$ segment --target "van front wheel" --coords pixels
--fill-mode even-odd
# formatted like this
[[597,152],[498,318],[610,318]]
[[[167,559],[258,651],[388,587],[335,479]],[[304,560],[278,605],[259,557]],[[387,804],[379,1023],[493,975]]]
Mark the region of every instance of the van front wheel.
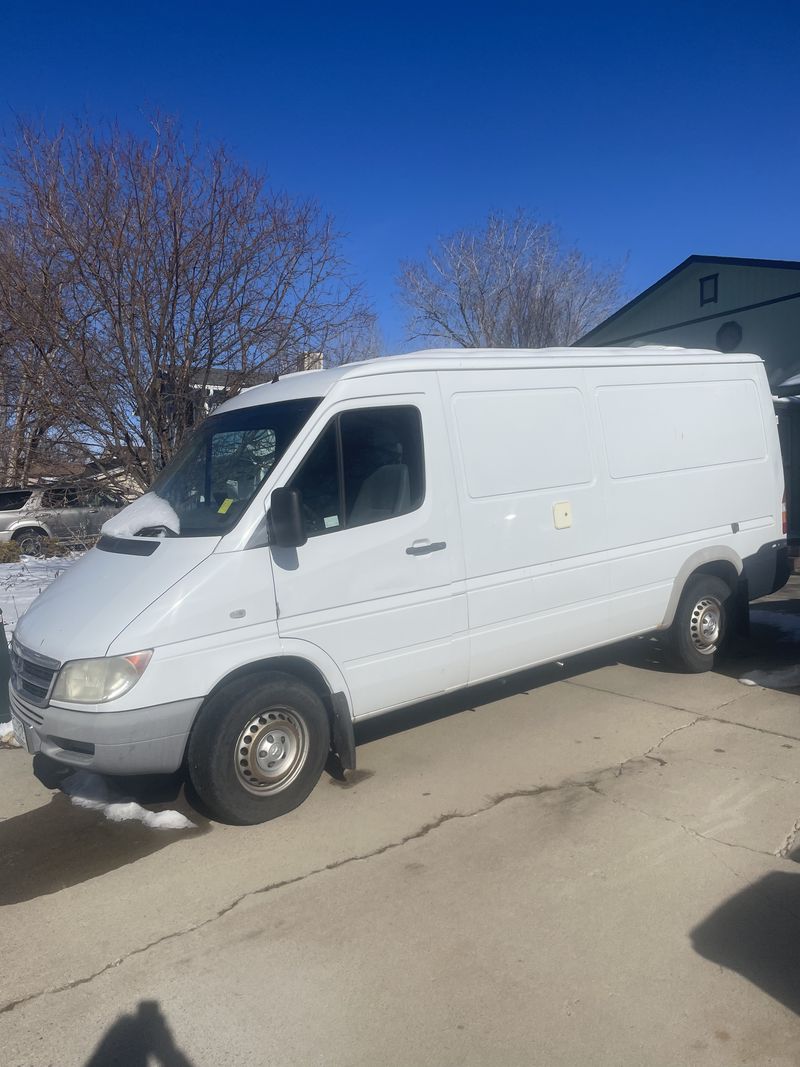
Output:
[[285,814],[303,802],[319,780],[330,748],[329,722],[323,703],[313,691],[290,675],[271,673],[220,691],[211,698],[202,709],[190,737],[188,755],[188,776],[202,804],[214,818],[227,823],[246,825],[261,823]]
[[681,596],[669,634],[671,658],[683,669],[693,673],[699,673],[712,670],[720,652],[724,650],[729,634],[731,609],[733,597],[730,587],[721,579],[712,575],[699,574],[689,579]]

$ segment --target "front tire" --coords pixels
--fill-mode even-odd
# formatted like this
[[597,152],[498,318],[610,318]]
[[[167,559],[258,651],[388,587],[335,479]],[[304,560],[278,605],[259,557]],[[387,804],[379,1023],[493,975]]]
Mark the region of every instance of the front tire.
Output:
[[267,821],[291,811],[305,800],[320,778],[330,747],[330,731],[328,717],[321,699],[308,687],[290,675],[274,672],[224,688],[210,699],[201,710],[190,737],[188,752],[188,770],[190,781],[202,804],[215,819],[237,825],[251,825]]
[[671,657],[678,666],[691,673],[702,673],[713,669],[729,638],[733,604],[733,594],[729,586],[721,579],[713,575],[697,574],[688,581],[681,596],[669,634],[669,642]]

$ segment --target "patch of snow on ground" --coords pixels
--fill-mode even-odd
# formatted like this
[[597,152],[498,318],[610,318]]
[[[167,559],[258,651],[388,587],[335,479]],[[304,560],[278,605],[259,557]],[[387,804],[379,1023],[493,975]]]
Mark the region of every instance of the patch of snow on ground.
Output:
[[17,748],[21,747],[14,734],[12,722],[8,721],[0,724],[0,748]]
[[793,689],[800,688],[800,666],[791,666],[772,670],[755,670],[739,678],[740,683],[751,686],[760,686],[764,688],[779,689]]
[[101,777],[90,772],[78,771],[62,782],[61,789],[69,796],[72,803],[79,807],[102,812],[105,818],[113,822],[138,821],[150,828],[172,830],[196,829],[196,825],[179,812],[172,810],[157,812],[149,811],[134,801],[126,801],[114,795]]
[[102,527],[102,533],[112,536],[135,536],[141,529],[165,527],[176,534],[180,534],[180,520],[170,504],[153,492],[149,492],[135,500],[105,522]]
[[41,592],[77,559],[79,554],[70,557],[49,559],[41,559],[25,556],[17,563],[0,564],[0,609],[5,627],[6,637],[9,642],[17,622]]

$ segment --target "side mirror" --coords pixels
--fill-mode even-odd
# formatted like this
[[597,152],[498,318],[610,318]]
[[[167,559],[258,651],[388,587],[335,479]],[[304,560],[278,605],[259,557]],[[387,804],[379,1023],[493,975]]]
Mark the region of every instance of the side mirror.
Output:
[[307,538],[302,510],[302,498],[299,490],[291,488],[277,488],[271,494],[269,517],[271,532],[271,543],[284,548],[300,547],[306,543]]

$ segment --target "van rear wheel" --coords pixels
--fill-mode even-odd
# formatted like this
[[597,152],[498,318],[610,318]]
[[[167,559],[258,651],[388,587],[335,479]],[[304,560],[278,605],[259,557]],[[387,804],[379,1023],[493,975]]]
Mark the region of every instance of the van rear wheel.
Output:
[[320,778],[330,748],[330,732],[327,711],[317,694],[292,676],[275,672],[223,689],[209,700],[200,712],[189,741],[188,770],[190,781],[203,805],[214,818],[237,825],[249,825],[264,822],[291,811],[305,800]]
[[669,634],[669,644],[671,657],[676,664],[691,673],[700,673],[712,670],[720,655],[724,650],[729,636],[733,594],[729,586],[721,579],[712,575],[699,574],[689,579],[681,596]]

